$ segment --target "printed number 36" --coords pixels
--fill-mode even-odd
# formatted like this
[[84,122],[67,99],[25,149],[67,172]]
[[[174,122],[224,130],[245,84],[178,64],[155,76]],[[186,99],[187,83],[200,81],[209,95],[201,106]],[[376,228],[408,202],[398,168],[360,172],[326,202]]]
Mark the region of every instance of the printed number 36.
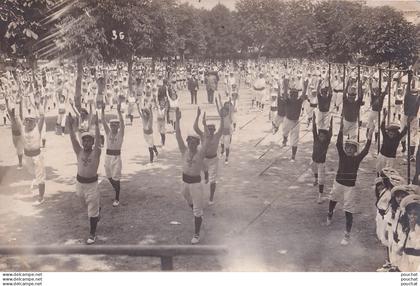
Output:
[[124,37],[124,32],[119,32],[119,34],[117,34],[116,30],[112,30],[112,40],[117,40],[119,38],[121,40],[123,40],[125,36]]

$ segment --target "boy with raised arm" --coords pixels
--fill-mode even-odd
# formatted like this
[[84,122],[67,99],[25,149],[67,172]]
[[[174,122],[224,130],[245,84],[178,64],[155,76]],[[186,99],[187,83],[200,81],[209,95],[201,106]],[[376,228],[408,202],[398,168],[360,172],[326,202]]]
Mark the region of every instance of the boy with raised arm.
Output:
[[232,119],[234,107],[231,102],[232,101],[225,102],[222,108],[220,108],[219,103],[221,104],[221,98],[219,93],[219,102],[216,97],[216,107],[219,115],[224,122],[223,123],[222,136],[221,151],[220,155],[222,159],[225,149],[226,153],[225,164],[228,164],[229,157],[230,151],[230,147],[232,139],[232,124],[233,120]]
[[357,154],[358,142],[352,139],[346,140],[343,147],[343,117],[342,119],[336,145],[339,157],[339,164],[335,180],[331,191],[329,195],[329,208],[326,226],[330,225],[335,207],[340,196],[344,196],[343,203],[343,208],[345,212],[346,224],[346,229],[343,240],[341,241],[341,245],[348,245],[350,241],[350,236],[353,220],[353,213],[355,213],[356,205],[356,193],[357,191],[355,186],[357,178],[357,174],[360,164],[366,155],[368,154],[374,129],[371,129],[368,135],[367,141],[363,150]]
[[6,104],[7,112],[8,112],[11,123],[12,138],[14,146],[16,150],[16,153],[18,157],[18,161],[19,163],[17,169],[20,170],[23,168],[22,159],[23,161],[24,147],[24,143],[22,133],[22,105],[20,100],[19,105],[19,115],[16,114],[16,109],[14,108],[10,108],[8,98],[6,98]]
[[[299,135],[300,129],[299,118],[301,113],[302,105],[305,99],[307,99],[307,91],[308,81],[302,81],[298,79],[299,83],[294,82],[293,79],[289,84],[289,81],[285,79],[283,84],[286,106],[286,117],[285,121],[283,125],[283,146],[286,146],[287,141],[289,133],[291,138],[292,153],[291,162],[294,162],[298,147]],[[301,96],[299,96],[299,92],[302,92]]]
[[97,172],[100,160],[101,150],[99,124],[97,115],[94,116],[93,121],[95,125],[95,136],[88,132],[84,132],[81,136],[82,146],[80,144],[76,136],[74,129],[74,118],[69,114],[67,118],[67,122],[69,129],[72,146],[77,158],[77,171],[76,194],[81,200],[83,204],[87,206],[88,215],[90,223],[90,233],[86,243],[90,245],[96,242],[96,230],[100,215],[100,196],[98,188],[98,176]]
[[158,156],[158,152],[156,146],[154,145],[153,130],[153,116],[152,107],[140,109],[139,105],[137,105],[139,114],[140,114],[142,121],[144,138],[148,146],[149,153],[150,157],[150,163],[153,163],[154,157],[154,155]]
[[200,138],[196,133],[189,134],[186,140],[187,144],[186,147],[181,134],[180,125],[181,113],[178,107],[176,110],[176,137],[179,149],[182,155],[182,167],[183,171],[182,180],[182,193],[188,204],[193,210],[195,230],[191,243],[195,244],[199,243],[200,237],[200,231],[203,218],[203,209],[204,205],[203,190],[201,183],[201,172],[203,168],[205,155],[205,151],[207,147],[205,141],[202,144],[202,148],[198,149],[198,145],[200,144]]
[[25,119],[23,125],[25,127],[20,129],[23,131],[23,136],[24,152],[23,161],[25,166],[30,174],[35,175],[35,179],[31,185],[38,184],[38,188],[39,194],[38,199],[35,203],[35,205],[39,205],[44,202],[45,186],[46,174],[44,164],[44,160],[43,155],[41,151],[41,134],[43,127],[45,123],[45,117],[42,113],[39,117],[38,122],[35,116],[35,112],[33,112],[32,115],[28,115]]
[[112,119],[109,123],[109,127],[105,117],[105,105],[102,106],[102,121],[106,136],[106,143],[107,145],[105,161],[105,169],[106,175],[114,189],[115,193],[115,199],[112,206],[116,207],[119,205],[120,197],[120,182],[122,165],[121,154],[121,149],[123,142],[124,136],[125,126],[121,109],[121,102],[117,105],[118,119]]
[[200,137],[202,142],[207,141],[207,146],[205,150],[204,169],[205,181],[206,185],[210,181],[210,194],[209,205],[214,205],[214,196],[216,188],[217,179],[218,163],[218,159],[217,152],[220,139],[222,135],[222,131],[224,127],[224,121],[222,117],[220,121],[220,126],[217,132],[215,134],[215,125],[211,124],[207,125],[205,113],[203,116],[204,133],[199,129],[198,124],[198,120],[201,113],[200,107],[199,109],[198,107],[196,119],[194,125],[194,130]]

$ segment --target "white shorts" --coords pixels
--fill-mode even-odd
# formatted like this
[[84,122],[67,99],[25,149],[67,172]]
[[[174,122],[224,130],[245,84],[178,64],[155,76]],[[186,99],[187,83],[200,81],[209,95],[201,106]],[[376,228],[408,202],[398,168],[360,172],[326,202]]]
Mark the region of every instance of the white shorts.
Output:
[[107,178],[112,178],[112,179],[117,181],[121,179],[122,162],[121,157],[120,155],[107,155],[106,153],[105,158],[105,163],[104,165]]
[[317,163],[312,161],[311,168],[312,166],[312,172],[315,174],[317,174],[318,182],[319,185],[324,185],[325,183],[325,163]]
[[152,148],[154,146],[153,133],[151,134],[144,134],[144,138],[146,143],[149,148]]
[[290,137],[291,146],[295,146],[295,148],[298,144],[299,135],[300,127],[298,120],[291,120],[286,117],[283,126],[283,136],[286,137],[290,134],[291,139]]
[[232,137],[232,135],[222,135],[222,143],[226,149],[229,148],[230,148]]
[[158,119],[157,122],[157,128],[160,134],[165,134],[166,132],[166,124],[165,120]]
[[393,168],[396,160],[396,158],[389,158],[385,156],[380,153],[377,158],[376,163],[376,172],[379,173],[380,173],[383,168],[388,167]]
[[66,114],[58,114],[57,120],[56,124],[61,126],[62,127],[66,126],[65,125],[66,118]]
[[218,166],[218,162],[219,160],[217,155],[216,157],[209,159],[210,158],[205,158],[204,161],[204,171],[207,171],[209,175],[209,182],[212,183],[216,183],[217,181]]
[[[417,144],[418,125],[418,118],[415,119],[410,122],[410,146],[416,146]],[[405,115],[403,115],[401,121],[401,131],[407,124],[407,116]],[[406,141],[408,136],[406,134],[401,141]]]
[[349,135],[351,139],[355,139],[357,136],[357,126],[358,122],[350,122],[344,119],[343,122],[343,135],[345,136]]
[[203,189],[201,183],[195,183],[191,184],[183,182],[182,183],[182,189],[181,191],[183,196],[187,202],[188,204],[193,206],[193,213],[195,217],[203,217],[204,199]]
[[331,118],[330,112],[322,112],[318,110],[317,123],[317,125],[318,129],[329,130],[330,126],[330,122]]
[[374,129],[376,125],[376,123],[378,120],[378,112],[376,111],[371,110],[369,113],[368,121],[367,126],[368,129]]
[[98,188],[98,183],[97,181],[92,183],[85,184],[79,183],[81,182],[76,181],[76,194],[80,199],[83,205],[87,206],[88,210],[88,216],[89,218],[94,217],[98,217],[99,215],[100,200],[100,196]]
[[376,219],[376,231],[377,237],[381,242],[384,246],[388,246],[388,240],[385,239],[385,231],[387,226],[387,222],[384,219],[379,213],[377,210]]
[[38,184],[44,184],[46,179],[46,175],[44,163],[44,159],[42,155],[42,154],[33,157],[29,157],[25,155],[23,157],[23,161],[24,165],[27,170],[31,175],[35,175],[35,183]]
[[337,202],[341,199],[341,196],[343,196],[343,207],[344,211],[351,213],[355,213],[356,207],[356,191],[355,187],[345,186],[341,184],[334,180],[333,186],[329,195],[329,200],[331,200]]
[[14,146],[16,150],[16,154],[19,155],[23,155],[24,151],[24,146],[23,137],[21,136],[15,136],[13,135],[12,137]]

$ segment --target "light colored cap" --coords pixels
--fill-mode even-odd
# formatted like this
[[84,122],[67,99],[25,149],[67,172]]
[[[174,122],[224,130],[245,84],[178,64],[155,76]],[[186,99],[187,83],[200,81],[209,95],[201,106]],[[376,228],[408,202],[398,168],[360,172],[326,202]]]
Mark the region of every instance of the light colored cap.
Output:
[[398,129],[400,128],[400,124],[399,124],[396,122],[391,122],[387,127],[387,129]]
[[405,212],[406,207],[411,204],[415,203],[420,205],[420,195],[414,194],[410,195],[409,195],[402,199],[401,203],[400,204],[401,209]]
[[397,186],[404,185],[406,183],[404,178],[400,176],[397,174],[391,174],[389,177],[390,182],[393,186]]
[[391,191],[391,195],[394,196],[396,192],[403,191],[409,194],[409,195],[414,194],[415,194],[415,191],[412,185],[397,185],[399,186],[394,186]]
[[345,144],[348,144],[353,145],[357,147],[359,146],[359,143],[355,140],[351,139],[347,139],[346,141],[345,139]]
[[386,167],[381,170],[381,174],[383,174],[383,176],[388,177],[392,175],[398,175],[399,173],[395,169],[388,167]]
[[81,135],[81,137],[82,139],[87,136],[89,136],[93,138],[95,137],[89,132],[83,132]]

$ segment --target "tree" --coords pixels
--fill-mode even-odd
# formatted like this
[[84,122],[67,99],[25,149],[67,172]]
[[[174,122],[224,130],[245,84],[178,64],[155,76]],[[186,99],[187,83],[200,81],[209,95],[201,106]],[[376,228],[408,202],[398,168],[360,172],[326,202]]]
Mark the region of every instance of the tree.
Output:
[[235,18],[226,6],[219,4],[209,11],[202,11],[203,26],[205,27],[205,35],[207,46],[207,50],[206,57],[213,59],[224,59],[237,57],[239,51],[241,46],[241,42],[237,36],[237,26],[235,22]]
[[179,53],[183,58],[185,52],[187,51],[190,56],[197,57],[201,57],[205,55],[206,51],[206,47],[205,30],[202,22],[200,18],[200,14],[198,10],[188,4],[181,4],[176,9],[176,23],[178,40],[177,45]]
[[414,25],[405,20],[401,13],[389,7],[386,6],[373,9],[368,9],[366,12],[369,20],[366,24],[366,28],[363,39],[365,44],[362,49],[363,54],[367,55],[369,64],[391,63],[406,68],[414,63],[417,57],[418,49],[418,44],[416,40],[416,29]]
[[10,57],[24,57],[30,54],[32,44],[39,38],[39,34],[42,33],[45,28],[39,22],[42,16],[44,10],[46,10],[47,4],[53,4],[44,0],[34,0],[30,1],[26,0],[22,1],[14,0],[3,0],[3,2],[0,6],[0,34],[1,44],[0,48],[2,52],[6,54]]

